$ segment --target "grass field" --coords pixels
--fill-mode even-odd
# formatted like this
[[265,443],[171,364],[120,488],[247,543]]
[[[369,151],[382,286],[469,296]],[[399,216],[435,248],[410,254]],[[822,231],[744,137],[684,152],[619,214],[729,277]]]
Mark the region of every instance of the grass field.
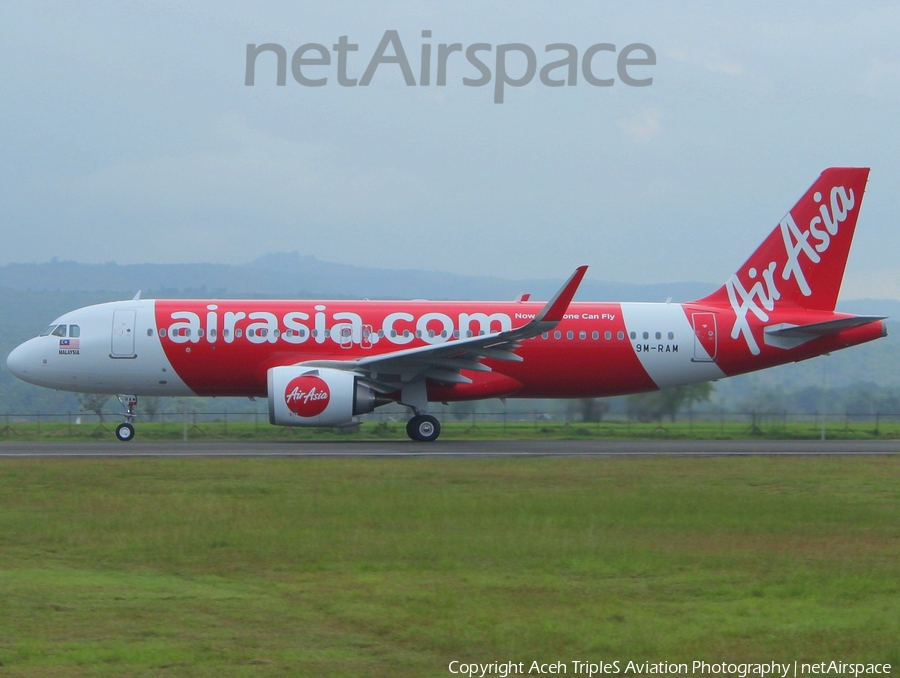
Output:
[[[443,421],[441,438],[478,440],[517,439],[539,440],[598,439],[820,439],[822,431],[821,424],[812,416],[806,421],[790,421],[776,415],[745,421],[692,421],[664,422],[606,421],[590,423],[551,421]],[[407,440],[405,421],[363,422],[360,426],[346,429],[271,426],[264,415],[255,421],[203,420],[156,422],[137,421],[137,440],[245,440]],[[69,421],[35,421],[0,423],[0,450],[4,440],[114,440],[113,431],[122,420],[115,417],[103,424],[94,422],[77,425]],[[827,439],[900,439],[900,419],[873,421],[855,421],[836,417],[826,424]]]
[[900,458],[596,459],[381,459],[3,460],[0,469],[0,676],[448,676],[448,661],[614,660],[887,661],[897,670],[900,654]]

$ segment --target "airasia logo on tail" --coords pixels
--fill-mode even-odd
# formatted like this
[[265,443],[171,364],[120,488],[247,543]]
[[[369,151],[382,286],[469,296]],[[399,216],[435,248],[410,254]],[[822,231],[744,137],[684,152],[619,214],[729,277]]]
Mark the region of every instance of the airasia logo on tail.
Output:
[[847,220],[857,203],[854,191],[843,186],[833,186],[824,194],[817,190],[812,197],[818,211],[810,220],[806,230],[801,230],[791,212],[778,224],[784,247],[785,258],[783,262],[771,261],[761,271],[752,265],[746,273],[752,283],[746,286],[735,273],[725,284],[730,304],[736,316],[730,336],[734,339],[743,336],[752,355],[759,355],[760,349],[749,324],[748,314],[752,313],[758,320],[766,323],[778,300],[782,298],[778,280],[788,281],[793,278],[802,295],[809,298],[814,292],[807,279],[802,267],[801,255],[813,265],[818,265],[843,223]]
[[304,375],[292,379],[286,386],[284,395],[286,405],[290,411],[299,416],[307,418],[319,415],[326,409],[330,401],[330,390],[326,382],[317,376]]

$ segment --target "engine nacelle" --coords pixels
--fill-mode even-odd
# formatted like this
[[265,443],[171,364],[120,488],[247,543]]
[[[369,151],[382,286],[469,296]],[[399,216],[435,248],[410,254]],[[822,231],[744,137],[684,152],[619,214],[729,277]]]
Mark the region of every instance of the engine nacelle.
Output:
[[267,373],[269,413],[270,424],[286,426],[337,426],[349,423],[354,416],[372,412],[377,404],[382,404],[381,399],[372,388],[359,383],[358,376],[350,372],[328,368],[315,368],[292,366],[270,368]]

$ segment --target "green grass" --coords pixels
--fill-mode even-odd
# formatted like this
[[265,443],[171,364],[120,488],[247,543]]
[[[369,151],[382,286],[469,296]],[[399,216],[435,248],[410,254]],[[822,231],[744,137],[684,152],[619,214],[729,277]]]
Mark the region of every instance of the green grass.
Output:
[[695,660],[900,662],[900,459],[878,458],[602,459],[381,459],[3,460],[0,468],[0,676],[446,676],[448,661]]
[[[758,419],[756,423],[728,421],[707,421],[649,422],[609,421],[592,423],[547,421],[542,422],[526,421],[443,421],[441,439],[471,440],[522,439],[533,440],[612,439],[820,439],[822,426],[812,418],[808,421],[785,421],[779,416]],[[357,430],[324,428],[284,427],[270,425],[264,415],[255,422],[213,420],[187,424],[187,438],[192,440],[407,440],[404,422],[364,422]],[[3,441],[26,440],[99,440],[114,441],[113,431],[122,419],[112,418],[104,424],[88,423],[78,425],[64,421],[20,422],[0,423],[0,450]],[[828,421],[826,431],[827,439],[900,439],[900,420],[875,421]],[[185,430],[183,422],[137,421],[137,440],[183,440]]]

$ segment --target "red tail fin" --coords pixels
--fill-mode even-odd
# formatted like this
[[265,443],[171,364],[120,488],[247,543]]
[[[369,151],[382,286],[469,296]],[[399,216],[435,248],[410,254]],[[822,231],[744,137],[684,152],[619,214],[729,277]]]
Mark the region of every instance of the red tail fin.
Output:
[[755,299],[770,312],[777,300],[810,309],[834,311],[869,172],[869,168],[830,168],[825,170],[755,252],[721,288],[711,295],[699,301],[703,303],[730,303],[736,309],[749,299]]

